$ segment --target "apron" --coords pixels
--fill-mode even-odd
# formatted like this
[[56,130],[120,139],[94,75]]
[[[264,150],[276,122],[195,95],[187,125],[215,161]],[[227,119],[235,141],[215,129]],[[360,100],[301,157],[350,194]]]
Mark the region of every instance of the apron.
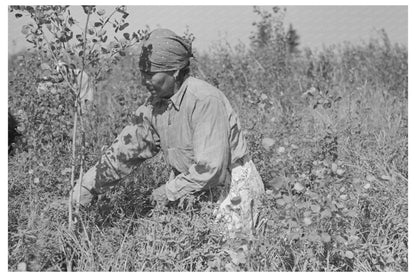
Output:
[[259,209],[260,205],[260,197],[265,191],[263,182],[252,160],[248,158],[244,158],[242,162],[231,167],[231,171],[223,193],[225,197],[220,197],[224,200],[220,203],[218,209],[213,213],[216,217],[215,222],[223,225],[223,231],[226,240],[232,240],[236,239],[242,241],[251,241],[264,221],[260,217]]

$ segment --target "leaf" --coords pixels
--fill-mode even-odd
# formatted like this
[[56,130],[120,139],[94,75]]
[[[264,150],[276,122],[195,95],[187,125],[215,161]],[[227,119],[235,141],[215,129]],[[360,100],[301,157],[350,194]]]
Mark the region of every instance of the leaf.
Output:
[[312,232],[308,237],[310,241],[315,242],[317,242],[321,240],[321,238],[316,232]]
[[300,236],[301,235],[297,232],[292,232],[290,233],[289,233],[288,237],[290,240],[294,240],[299,238]]
[[373,175],[370,174],[366,176],[366,180],[369,182],[373,182],[377,180],[376,179]]
[[287,203],[291,203],[292,202],[292,198],[286,195],[283,195],[283,200]]
[[125,29],[125,28],[129,26],[129,23],[125,22],[127,23],[125,23],[119,27],[120,32],[121,31]]
[[102,24],[101,22],[95,22],[94,25],[95,27],[99,27],[103,25]]
[[335,173],[336,173],[337,169],[338,169],[338,165],[336,163],[332,163],[331,168],[332,172]]
[[17,271],[20,272],[26,272],[27,270],[27,264],[23,262],[20,262],[17,266]]
[[18,18],[22,17],[22,14],[17,13],[16,12],[15,17]]
[[331,237],[328,233],[325,232],[321,233],[321,235],[322,241],[326,242],[330,242],[331,238]]
[[304,188],[304,186],[298,182],[297,181],[294,185],[294,190],[296,190],[298,192],[302,191]]
[[101,9],[97,11],[97,13],[100,17],[101,16],[105,14],[105,10],[103,9]]
[[288,182],[288,179],[284,176],[278,176],[274,178],[268,183],[272,186],[273,190],[277,192],[278,191],[286,186]]
[[353,178],[352,181],[353,184],[355,185],[360,183],[362,181],[358,178]]
[[109,52],[106,48],[102,47],[101,46],[101,50],[103,54],[108,54]]
[[321,212],[321,218],[326,218],[331,217],[331,212],[328,208],[326,209],[325,210]]
[[283,154],[285,152],[285,148],[281,146],[281,147],[278,148],[278,152],[279,154]]
[[267,137],[262,140],[262,146],[267,150],[265,151],[269,151],[272,148],[276,141],[274,139],[270,138],[267,138]]
[[385,181],[390,181],[391,179],[391,177],[387,175],[383,175],[382,177],[381,175],[381,179]]
[[72,172],[72,169],[70,168],[66,168],[62,170],[61,173],[63,175],[65,175]]
[[246,263],[246,259],[244,253],[245,252],[241,250],[237,251],[230,250],[226,250],[226,251],[229,255],[231,258],[233,264],[237,265],[241,264],[245,264]]
[[46,63],[42,63],[40,67],[42,71],[43,70],[51,70],[50,66],[48,66],[50,65]]
[[350,251],[346,251],[345,253],[345,257],[349,258],[350,259],[354,258],[354,253]]
[[78,53],[79,57],[83,57],[82,56],[84,53],[82,50]]
[[312,214],[313,213],[309,210],[306,210],[303,214],[304,217],[310,217]]
[[344,244],[348,241],[346,240],[342,237],[343,236],[338,235],[335,237],[335,238],[337,242],[342,243],[340,244]]
[[354,217],[352,218],[358,217],[358,213],[356,211],[352,210],[348,211],[346,215],[350,217]]
[[261,245],[259,249],[260,253],[265,254],[266,254],[267,250],[267,248],[263,245]]
[[349,197],[345,194],[339,196],[341,200],[345,200]]
[[307,192],[307,196],[308,194],[310,198],[315,200],[319,199],[319,194],[316,193],[311,191],[307,191],[306,194]]
[[119,51],[120,56],[126,56],[126,53],[123,51]]
[[290,219],[288,223],[289,223],[289,226],[293,228],[293,227],[297,227],[299,225],[296,220],[297,219],[293,218],[291,219]]
[[95,7],[94,5],[82,5],[83,10],[85,14],[91,14],[93,11]]
[[128,33],[123,33],[123,35],[126,40],[130,40],[130,34]]
[[350,241],[353,243],[359,242],[357,241],[361,238],[357,237],[359,236],[353,235],[349,237]]
[[236,267],[231,263],[227,263],[225,266],[225,270],[228,272],[234,272],[236,271]]
[[283,199],[279,199],[275,202],[279,205],[282,206],[286,204],[286,203]]
[[105,30],[101,30],[96,34],[99,36],[104,36],[105,35],[107,31]]
[[69,25],[72,26],[74,23],[75,25],[75,20],[71,17],[69,17],[68,20]]
[[312,224],[312,221],[310,217],[305,217],[304,220],[303,219],[305,225],[308,226]]
[[318,205],[311,205],[311,209],[313,212],[318,213],[320,210],[320,206]]
[[341,169],[337,169],[336,173],[338,176],[342,176],[345,172],[345,170]]

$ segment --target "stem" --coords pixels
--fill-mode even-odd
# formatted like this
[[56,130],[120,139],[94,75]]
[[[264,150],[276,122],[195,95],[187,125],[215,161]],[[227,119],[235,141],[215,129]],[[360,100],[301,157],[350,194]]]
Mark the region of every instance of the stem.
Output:
[[[80,100],[79,98],[81,93],[82,85],[83,74],[85,67],[85,58],[86,40],[88,28],[88,24],[90,16],[90,13],[88,13],[84,32],[83,49],[82,62],[82,66],[78,92],[76,99],[77,108],[77,112],[80,114],[81,132],[81,160],[80,175],[79,182],[80,182],[77,201],[80,203],[81,191],[82,186],[83,168],[84,161],[85,139],[85,133],[82,114],[82,110],[80,104]],[[75,211],[79,212],[79,205],[78,204]],[[75,144],[75,141],[72,142]]]
[[[76,138],[77,120],[78,122],[77,118],[78,114],[74,108],[74,126],[73,130],[72,147],[72,157],[71,176],[71,185],[72,187],[74,183],[75,163],[75,142]],[[68,205],[69,209],[69,216],[68,221],[70,231],[72,228],[72,201],[73,191],[71,187]]]
[[[81,128],[83,129],[82,111],[81,111],[79,98],[81,91],[82,78],[84,70],[85,60],[86,36],[88,28],[88,25],[90,14],[88,14],[85,26],[84,39],[83,49],[82,64],[80,82],[74,105],[74,123],[72,145],[72,162],[73,160],[71,171],[71,187],[69,201],[69,229],[71,230],[73,225],[72,218],[72,202],[73,190],[75,174],[76,149],[76,137],[77,129],[78,113],[80,116]],[[83,163],[83,155],[82,153],[81,162],[81,169],[79,183],[80,181],[78,195],[77,203],[79,204],[76,207],[76,212],[79,212],[80,195],[81,195],[83,168],[82,169]],[[82,152],[84,147],[81,148]]]
[[108,16],[106,20],[101,26],[100,31],[103,30],[104,26],[108,23],[110,19],[116,12],[118,7],[116,7],[114,11]]

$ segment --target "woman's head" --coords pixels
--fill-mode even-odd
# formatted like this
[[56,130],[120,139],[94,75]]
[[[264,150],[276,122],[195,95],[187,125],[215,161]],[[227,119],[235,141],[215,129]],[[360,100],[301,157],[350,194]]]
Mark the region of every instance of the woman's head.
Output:
[[168,98],[174,94],[175,90],[175,85],[182,83],[184,77],[189,74],[189,60],[192,55],[192,48],[190,43],[186,40],[178,36],[173,32],[167,29],[156,29],[148,35],[148,37],[144,40],[140,57],[139,66],[142,73],[142,82],[148,89],[152,93],[163,98]]
[[183,82],[189,75],[190,69],[189,68],[189,64],[183,68],[179,70],[174,71],[158,72],[149,72],[141,71],[142,85],[144,85],[151,94],[159,97],[160,98],[170,98],[176,91],[180,87]]

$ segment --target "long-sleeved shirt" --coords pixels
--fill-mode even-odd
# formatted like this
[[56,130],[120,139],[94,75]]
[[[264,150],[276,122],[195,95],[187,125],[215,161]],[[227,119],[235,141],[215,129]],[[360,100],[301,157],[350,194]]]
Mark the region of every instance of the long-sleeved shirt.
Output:
[[[113,185],[119,180],[127,175],[145,160],[154,156],[162,149],[166,160],[173,170],[175,177],[166,184],[166,192],[168,200],[173,201],[185,195],[215,186],[224,183],[229,169],[247,155],[247,144],[242,132],[239,120],[226,97],[220,90],[201,80],[192,77],[188,77],[177,92],[170,99],[155,101],[151,98],[143,105],[138,108],[133,117],[132,124],[124,128],[120,134],[93,168],[87,172],[83,179],[83,187],[99,193]],[[86,194],[81,193],[81,198]]]

